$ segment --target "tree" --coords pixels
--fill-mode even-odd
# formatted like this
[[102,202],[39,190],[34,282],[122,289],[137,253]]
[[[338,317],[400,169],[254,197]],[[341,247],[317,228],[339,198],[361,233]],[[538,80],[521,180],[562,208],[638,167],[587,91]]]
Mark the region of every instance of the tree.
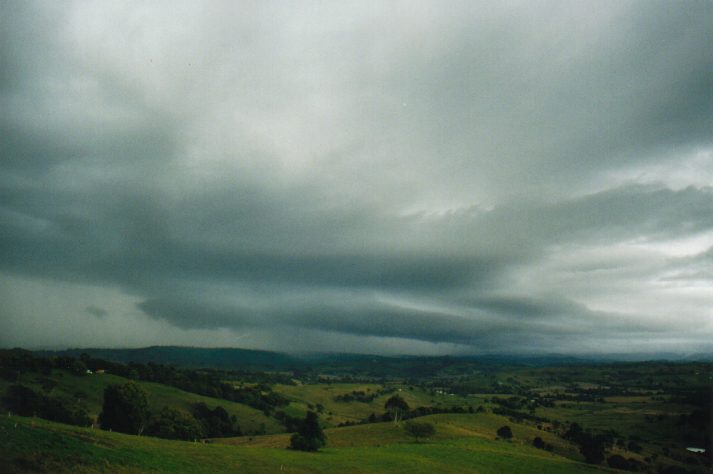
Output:
[[434,425],[430,423],[424,422],[406,421],[404,428],[406,433],[415,438],[418,443],[419,438],[426,438],[435,434],[435,429]]
[[398,423],[400,416],[402,417],[403,413],[408,412],[409,406],[403,398],[398,395],[394,395],[387,400],[385,404],[385,409],[391,414],[393,419],[395,423]]
[[305,451],[316,451],[320,448],[326,445],[326,438],[319,423],[317,414],[315,412],[309,411],[301,425],[298,432],[291,437],[291,448],[293,449]]
[[22,385],[13,385],[8,388],[6,395],[3,400],[8,409],[22,416],[38,416],[42,418],[63,423],[85,426],[89,425],[91,421],[83,406],[79,403],[67,398],[50,397],[36,392],[30,388]]
[[184,412],[165,406],[161,412],[153,416],[149,422],[146,430],[146,434],[168,439],[193,440],[204,437],[203,426],[192,416]]
[[217,406],[213,409],[208,408],[203,402],[192,404],[192,412],[194,417],[202,424],[206,437],[240,436],[242,434],[240,428],[237,423],[235,416],[231,417],[227,411],[221,406]]
[[506,425],[499,428],[496,433],[500,438],[507,439],[511,439],[513,435],[510,427]]
[[104,393],[103,409],[99,417],[100,424],[102,429],[116,431],[129,434],[141,434],[145,428],[148,418],[148,406],[145,392],[134,382],[129,382],[122,385],[110,385],[105,388]]
[[23,416],[34,416],[41,409],[42,403],[42,397],[30,388],[23,385],[16,384],[9,387],[3,400],[8,409],[17,414]]
[[635,468],[627,459],[620,455],[615,454],[607,458],[607,463],[610,467],[621,470],[633,471]]
[[71,364],[69,368],[70,372],[74,375],[81,376],[87,375],[87,371],[88,369],[85,363],[80,360],[74,360]]
[[585,458],[585,462],[591,464],[600,464],[605,458],[603,438],[596,436],[592,436],[588,433],[585,433],[581,438],[580,445],[580,452]]

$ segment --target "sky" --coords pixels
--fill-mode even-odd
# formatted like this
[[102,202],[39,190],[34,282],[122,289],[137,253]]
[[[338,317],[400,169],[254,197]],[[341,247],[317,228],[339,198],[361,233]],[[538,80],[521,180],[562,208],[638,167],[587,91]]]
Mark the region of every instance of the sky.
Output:
[[174,345],[238,347],[295,352],[331,351],[391,354],[713,352],[713,2],[709,1],[311,1],[0,1],[0,338],[0,346],[38,348]]

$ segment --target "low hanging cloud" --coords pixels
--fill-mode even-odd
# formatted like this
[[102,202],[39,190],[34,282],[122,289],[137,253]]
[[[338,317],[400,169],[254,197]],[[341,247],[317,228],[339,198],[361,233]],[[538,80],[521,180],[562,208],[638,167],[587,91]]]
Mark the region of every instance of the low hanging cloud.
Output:
[[[710,32],[713,7],[705,2],[596,2],[527,2],[503,5],[475,2],[397,2],[284,5],[270,2],[77,3],[24,2],[8,5],[0,22],[0,276],[12,290],[0,290],[13,304],[0,311],[8,330],[4,345],[52,345],[52,327],[88,324],[74,309],[116,333],[124,322],[131,346],[144,326],[157,344],[182,342],[200,333],[194,345],[233,344],[250,347],[331,350],[349,340],[349,350],[384,351],[390,344],[405,352],[711,350],[713,279],[709,269],[713,244],[713,161]],[[124,295],[108,302],[77,302],[76,290],[39,309],[28,280],[54,287],[58,296],[65,285],[110,289]],[[77,338],[71,345],[101,345],[100,340]]]
[[88,314],[92,315],[98,318],[103,318],[107,316],[107,311],[97,306],[89,305],[91,306],[86,307],[85,310]]

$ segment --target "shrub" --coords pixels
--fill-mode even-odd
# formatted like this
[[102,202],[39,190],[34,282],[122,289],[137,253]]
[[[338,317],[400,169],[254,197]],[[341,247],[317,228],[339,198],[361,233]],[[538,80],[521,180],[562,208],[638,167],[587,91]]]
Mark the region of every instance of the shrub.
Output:
[[406,433],[415,438],[418,443],[419,438],[426,438],[435,434],[435,429],[434,425],[430,423],[424,422],[407,421],[404,427]]
[[634,471],[645,470],[645,465],[642,463],[634,459],[627,459],[620,455],[611,455],[607,460],[607,464],[611,467],[616,469],[630,471]]
[[505,439],[511,439],[513,435],[510,427],[506,425],[499,428],[496,433],[498,437]]

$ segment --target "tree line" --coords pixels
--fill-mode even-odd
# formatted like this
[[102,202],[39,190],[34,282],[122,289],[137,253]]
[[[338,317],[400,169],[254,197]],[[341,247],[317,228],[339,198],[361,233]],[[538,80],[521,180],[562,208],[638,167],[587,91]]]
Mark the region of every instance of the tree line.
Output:
[[53,369],[67,370],[76,375],[82,375],[100,370],[130,379],[158,383],[175,387],[188,392],[245,404],[262,411],[268,416],[277,408],[289,404],[289,400],[277,393],[273,392],[270,386],[265,383],[259,383],[253,386],[238,386],[224,382],[222,378],[223,373],[209,370],[187,369],[153,363],[144,364],[133,362],[125,364],[95,358],[83,353],[78,359],[70,356],[36,357],[29,351],[21,349],[0,350],[0,378],[15,382],[23,372],[33,372],[50,375]]

